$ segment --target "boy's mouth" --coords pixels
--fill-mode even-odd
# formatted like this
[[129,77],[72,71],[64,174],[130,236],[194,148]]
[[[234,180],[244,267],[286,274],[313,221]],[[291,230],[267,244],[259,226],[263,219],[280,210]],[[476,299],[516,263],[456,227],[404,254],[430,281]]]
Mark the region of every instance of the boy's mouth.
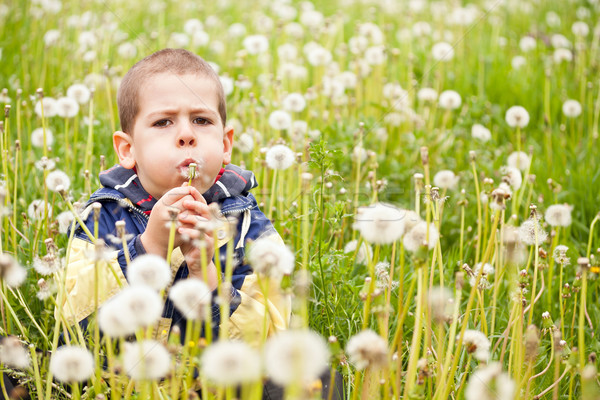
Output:
[[[202,165],[201,161],[196,159],[191,158],[187,158],[179,164],[177,168],[179,171],[181,176],[185,179],[195,179],[200,176],[199,171]],[[190,164],[195,164],[195,168],[190,167]]]

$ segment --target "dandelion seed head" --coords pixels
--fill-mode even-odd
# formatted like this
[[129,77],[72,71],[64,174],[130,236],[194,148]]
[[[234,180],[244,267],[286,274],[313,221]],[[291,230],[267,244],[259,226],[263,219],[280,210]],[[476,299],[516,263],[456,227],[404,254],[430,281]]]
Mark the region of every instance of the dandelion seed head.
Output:
[[212,298],[212,293],[206,284],[201,280],[193,278],[190,278],[176,282],[169,292],[169,297],[173,302],[176,308],[189,320],[204,320],[207,316],[210,306]]
[[434,102],[438,99],[438,94],[436,90],[431,88],[421,88],[417,93],[417,97],[420,101],[433,103]]
[[319,45],[315,45],[311,49],[306,55],[307,60],[310,65],[315,66],[325,66],[332,62],[332,56],[331,52],[327,49]]
[[61,32],[59,30],[55,29],[50,29],[44,34],[43,39],[44,43],[46,47],[50,47],[56,45],[58,42],[61,36]]
[[483,268],[481,263],[477,263],[472,270],[473,274],[470,278],[470,285],[475,287],[477,276],[481,273],[481,277],[479,281],[478,288],[481,290],[486,290],[491,288],[492,286],[489,281],[489,277],[494,274],[494,268],[491,264],[487,263],[483,264]]
[[434,321],[440,323],[451,320],[452,315],[454,299],[451,290],[445,287],[435,286],[430,289],[428,293],[428,302]]
[[511,65],[514,70],[518,70],[526,64],[527,62],[525,58],[525,57],[518,55],[511,59]]
[[521,187],[522,183],[522,176],[520,170],[509,166],[504,166],[501,171],[503,174],[502,180],[510,186],[511,191],[517,191]]
[[266,156],[266,162],[268,167],[272,169],[280,170],[284,170],[292,166],[295,162],[295,153],[288,147],[284,145],[275,145],[268,149]]
[[438,102],[440,107],[447,110],[451,110],[459,108],[461,106],[462,100],[460,95],[458,92],[451,90],[447,90],[442,92],[439,96]]
[[580,103],[576,100],[571,99],[567,100],[563,103],[562,110],[565,116],[569,118],[575,118],[579,116],[582,112],[582,107]]
[[201,373],[207,379],[219,385],[226,386],[232,386],[255,381],[260,378],[261,366],[261,361],[258,352],[243,342],[223,341],[218,341],[204,350],[201,359]]
[[525,108],[521,106],[512,106],[507,110],[505,115],[505,119],[507,123],[510,127],[518,127],[523,128],[527,126],[530,119],[529,114]]
[[127,276],[128,280],[131,285],[144,285],[150,287],[155,290],[159,291],[167,287],[171,280],[171,271],[167,263],[162,257],[151,254],[145,254],[134,259],[129,265],[127,269]]
[[547,23],[549,27],[554,28],[559,27],[561,23],[561,19],[559,15],[556,12],[552,11],[548,11],[545,16],[546,23]]
[[60,381],[71,383],[84,381],[90,378],[94,372],[94,360],[93,356],[86,348],[77,346],[60,346],[52,355],[50,361],[50,371],[55,378]]
[[525,36],[521,38],[519,42],[519,46],[521,50],[522,51],[526,53],[535,50],[537,44],[535,38],[531,36]]
[[448,189],[452,190],[457,188],[459,178],[455,174],[452,170],[441,170],[434,175],[433,181],[434,185],[442,189]]
[[55,99],[51,97],[45,97],[38,101],[35,106],[34,111],[38,117],[42,117],[42,104],[43,106],[43,114],[44,118],[50,118],[55,116],[58,112],[58,108],[57,103]]
[[437,42],[432,48],[432,55],[434,60],[446,62],[452,60],[454,57],[454,48],[449,43],[445,42]]
[[381,244],[392,243],[400,239],[406,230],[406,225],[407,217],[413,217],[407,210],[403,210],[389,204],[381,203],[377,203],[367,207],[359,207],[356,214],[353,229],[358,230],[368,243]]
[[559,48],[554,51],[553,55],[553,59],[556,64],[559,64],[563,62],[571,62],[573,58],[573,54],[570,49],[564,48]]
[[490,351],[491,344],[488,338],[481,332],[477,330],[465,330],[463,337],[463,344],[468,352],[473,355],[474,358],[481,362],[488,362],[490,355],[489,351]]
[[424,246],[427,246],[430,251],[433,248],[439,239],[439,232],[433,223],[430,223],[429,228],[429,240],[427,240],[427,222],[421,220],[404,236],[403,243],[406,250],[412,252],[416,252]]
[[[43,139],[43,128],[39,127],[32,131],[31,136],[31,142],[32,146],[40,148],[44,146]],[[49,147],[53,145],[54,141],[54,136],[52,130],[46,127],[46,145]]]
[[247,30],[246,26],[244,24],[237,22],[239,23],[234,23],[229,26],[228,31],[229,36],[233,38],[236,38],[244,36],[246,34]]
[[518,169],[522,171],[526,171],[530,168],[531,160],[528,154],[524,152],[520,151],[515,151],[510,154],[507,159],[507,164],[509,167]]
[[248,252],[248,259],[253,269],[257,274],[274,278],[279,279],[284,275],[290,275],[294,269],[295,259],[294,255],[285,244],[267,237],[256,240],[252,244]]
[[144,340],[140,342],[124,342],[123,368],[125,373],[135,381],[148,380],[158,380],[164,378],[171,369],[171,356],[165,347],[157,341],[151,340]]
[[[373,252],[372,247],[368,243],[362,242],[360,247],[356,255],[355,262],[359,264],[364,264],[368,263],[372,256]],[[356,248],[358,244],[358,240],[352,240],[345,245],[344,249],[344,253],[348,254],[350,253],[354,254],[356,252]]]
[[47,174],[46,180],[46,184],[49,190],[54,192],[58,192],[59,187],[62,186],[63,191],[67,191],[70,187],[71,181],[69,177],[65,172],[59,170],[55,170]]
[[518,231],[521,242],[527,245],[536,245],[536,230],[537,232],[537,241],[538,245],[539,245],[545,242],[548,236],[547,232],[542,228],[539,222],[536,218],[530,218],[521,224]]
[[12,288],[16,288],[20,286],[25,280],[27,273],[27,271],[18,263],[16,259],[9,255],[5,253],[0,255],[0,279],[7,285]]
[[556,263],[565,266],[570,264],[570,259],[567,255],[568,247],[564,245],[557,245],[554,250],[553,253],[553,257]]
[[515,384],[508,374],[502,372],[502,367],[500,363],[494,362],[486,366],[482,366],[475,370],[469,379],[465,392],[465,396],[466,400],[513,400],[515,392]]
[[37,255],[34,259],[33,264],[34,269],[40,274],[44,276],[48,276],[53,274],[59,271],[64,265],[63,260],[59,257],[53,254],[47,254],[41,258],[37,257]]
[[13,336],[8,336],[0,339],[0,363],[10,368],[25,369],[29,367],[30,363],[30,357],[29,352],[17,337]]
[[491,138],[491,133],[489,129],[484,126],[480,124],[474,124],[472,127],[471,132],[471,136],[475,139],[479,140],[484,143],[489,141]]
[[329,350],[324,339],[315,332],[307,330],[286,330],[270,337],[265,346],[264,360],[267,374],[275,383],[285,386],[297,382],[303,384],[307,384],[315,381],[327,367],[329,359]]
[[306,101],[303,95],[299,93],[290,93],[284,98],[282,102],[282,106],[286,111],[293,112],[301,112],[305,109],[306,105]]
[[388,350],[387,341],[369,328],[360,332],[349,339],[346,348],[346,353],[348,354],[350,363],[354,365],[358,370],[362,370],[366,368],[378,369],[386,366],[388,362]]
[[292,123],[292,119],[290,115],[287,111],[281,110],[274,110],[269,116],[268,120],[269,124],[273,129],[278,130],[285,130],[290,128]]
[[583,21],[577,21],[572,24],[571,30],[575,36],[582,38],[588,36],[590,30],[588,24]]
[[233,93],[235,85],[233,79],[227,76],[219,76],[219,79],[223,88],[223,89],[225,96],[228,96]]
[[558,226],[565,227],[569,226],[572,222],[571,212],[572,210],[572,206],[565,204],[556,204],[548,207],[545,214],[545,219],[548,224],[552,226]]

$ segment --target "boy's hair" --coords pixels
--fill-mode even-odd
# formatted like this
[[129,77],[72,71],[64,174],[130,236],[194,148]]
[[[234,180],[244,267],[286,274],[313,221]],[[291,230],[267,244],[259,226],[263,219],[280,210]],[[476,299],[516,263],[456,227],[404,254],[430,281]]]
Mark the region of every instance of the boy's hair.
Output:
[[202,75],[213,81],[217,88],[218,104],[218,110],[224,127],[226,123],[226,105],[224,91],[218,75],[206,61],[199,56],[184,49],[165,48],[152,54],[137,62],[124,76],[118,90],[117,99],[120,122],[122,131],[131,134],[139,109],[139,90],[147,79],[152,75],[166,72],[178,75],[191,74]]

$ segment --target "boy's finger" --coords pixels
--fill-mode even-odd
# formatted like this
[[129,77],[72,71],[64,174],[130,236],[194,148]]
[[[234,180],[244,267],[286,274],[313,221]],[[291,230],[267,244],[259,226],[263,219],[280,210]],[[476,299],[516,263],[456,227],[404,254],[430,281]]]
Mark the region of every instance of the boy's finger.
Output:
[[210,211],[208,206],[207,206],[206,202],[194,201],[186,199],[182,202],[182,204],[185,209],[200,215],[210,215]]

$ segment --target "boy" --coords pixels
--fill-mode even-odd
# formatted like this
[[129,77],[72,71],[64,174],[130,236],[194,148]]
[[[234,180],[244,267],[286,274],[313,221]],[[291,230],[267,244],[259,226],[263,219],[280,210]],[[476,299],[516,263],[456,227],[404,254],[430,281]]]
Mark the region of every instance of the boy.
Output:
[[[234,240],[234,259],[231,298],[230,338],[240,338],[256,343],[261,338],[262,323],[265,311],[264,300],[251,267],[243,263],[246,241],[268,236],[281,241],[271,223],[259,209],[255,199],[248,191],[257,185],[254,174],[230,163],[233,144],[233,129],[226,125],[225,97],[218,75],[203,59],[183,49],[163,49],[141,60],[130,69],[122,80],[117,96],[121,131],[113,133],[113,144],[120,163],[99,175],[102,187],[90,197],[85,224],[92,233],[97,218],[99,237],[109,241],[110,235],[117,236],[116,223],[123,220],[128,234],[127,251],[131,259],[145,253],[167,257],[170,220],[174,209],[178,211],[174,250],[171,255],[172,281],[194,277],[203,279],[201,253],[191,242],[203,235],[206,245],[207,283],[216,297],[217,271],[213,259],[215,245],[219,247],[224,270],[227,242]],[[126,285],[127,252],[120,246],[111,254],[110,267],[102,268],[96,281],[93,262],[87,256],[92,242],[79,226],[71,245],[63,315],[72,323],[84,321],[94,309],[95,280],[98,285],[100,305]],[[287,328],[290,316],[290,299],[274,288],[269,291],[268,303],[269,333]],[[210,218],[210,203],[217,204],[222,214],[239,218],[235,232],[219,232],[218,238],[213,238],[211,233],[203,234],[193,227],[197,222]],[[167,298],[157,333],[165,337],[172,325],[185,323],[184,319]],[[218,336],[219,307],[213,299],[213,338]],[[188,177],[191,162],[197,164],[197,178],[188,186]],[[100,203],[102,207],[95,218],[92,203]]]

